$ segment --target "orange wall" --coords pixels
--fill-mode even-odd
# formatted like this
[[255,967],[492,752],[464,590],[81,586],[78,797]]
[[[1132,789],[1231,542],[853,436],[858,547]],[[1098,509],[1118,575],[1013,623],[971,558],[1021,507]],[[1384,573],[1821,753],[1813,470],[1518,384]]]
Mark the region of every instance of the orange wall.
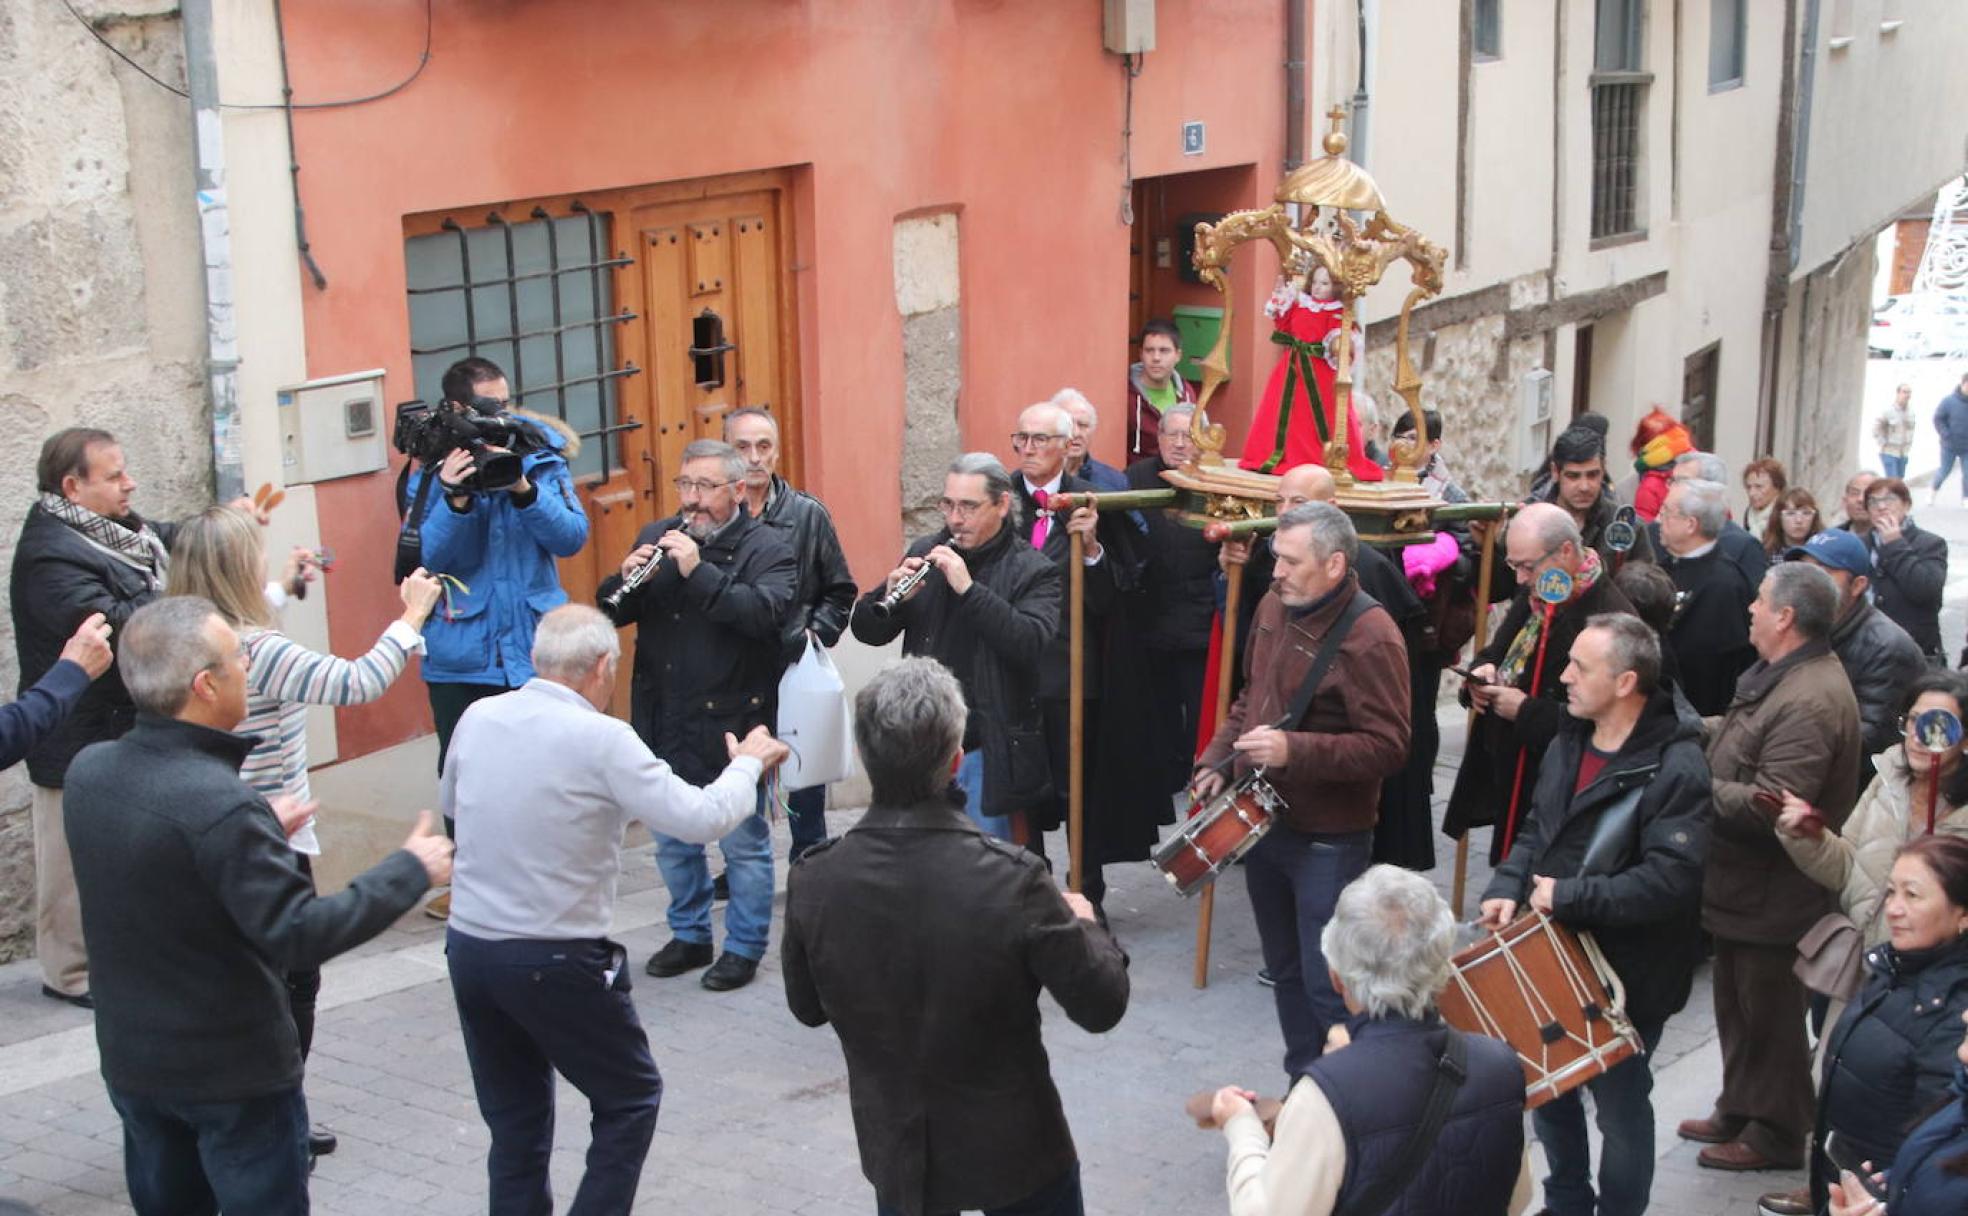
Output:
[[[897,215],[950,207],[960,213],[964,378],[960,414],[967,445],[1001,450],[1019,408],[1069,383],[1082,387],[1117,420],[1128,324],[1128,232],[1121,215],[1122,60],[1101,50],[1101,5],[1092,0],[713,0],[599,4],[586,0],[437,0],[432,60],[420,80],[383,103],[296,115],[302,190],[313,248],[332,281],[326,292],[304,285],[308,372],[315,376],[384,365],[390,401],[412,396],[402,246],[402,217],[435,209],[802,165],[794,208],[800,228],[797,279],[808,486],[832,508],[856,576],[867,585],[902,549],[896,504],[904,377],[889,244]],[[1251,198],[1214,201],[1216,208],[1268,202],[1283,152],[1283,14],[1277,0],[1161,0],[1157,40],[1133,86],[1133,172],[1137,178],[1248,164]],[[288,0],[285,26],[297,99],[363,95],[398,79],[416,64],[424,7],[413,0]],[[379,474],[320,486],[323,540],[342,556],[330,631],[337,652],[358,652],[391,614],[392,475]],[[340,712],[342,756],[355,756],[428,729],[421,684],[408,680],[379,705]],[[1238,375],[1219,397],[1218,415],[1239,436],[1251,404],[1250,352],[1265,349],[1259,312],[1273,269],[1239,280]],[[1208,155],[1181,156],[1180,125],[1194,119],[1208,123]],[[1122,428],[1110,424],[1097,439],[1102,458],[1118,458]]]

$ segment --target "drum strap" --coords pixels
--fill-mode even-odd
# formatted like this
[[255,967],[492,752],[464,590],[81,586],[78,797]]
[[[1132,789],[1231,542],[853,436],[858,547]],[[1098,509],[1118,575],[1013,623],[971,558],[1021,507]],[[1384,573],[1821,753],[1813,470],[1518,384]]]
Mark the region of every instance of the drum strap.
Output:
[[1281,720],[1280,729],[1290,730],[1301,724],[1321,684],[1337,657],[1354,623],[1370,609],[1381,605],[1363,590],[1356,589],[1352,598],[1336,619],[1322,643],[1306,676]]
[[1433,1150],[1452,1107],[1457,1093],[1467,1076],[1467,1047],[1461,1032],[1445,1027],[1446,1041],[1438,1059],[1434,1082],[1422,1114],[1422,1118],[1399,1153],[1377,1179],[1352,1202],[1336,1212],[1334,1216],[1378,1216],[1417,1178],[1421,1167]]

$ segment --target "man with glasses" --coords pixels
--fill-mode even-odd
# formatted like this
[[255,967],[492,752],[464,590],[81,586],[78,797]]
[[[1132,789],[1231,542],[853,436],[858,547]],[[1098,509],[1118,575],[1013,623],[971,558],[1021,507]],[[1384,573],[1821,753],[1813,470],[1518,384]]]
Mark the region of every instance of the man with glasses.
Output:
[[[752,516],[740,494],[748,463],[730,444],[699,439],[684,448],[676,486],[681,511],[643,529],[632,552],[597,591],[598,603],[617,625],[638,626],[631,689],[631,722],[650,750],[688,784],[703,786],[715,781],[727,766],[726,733],[744,739],[755,726],[774,729],[785,622],[797,607],[798,562],[781,533]],[[714,890],[702,846],[657,833],[657,863],[670,897],[667,919],[673,938],[646,963],[647,974],[664,979],[709,965],[701,984],[716,992],[749,984],[768,944],[774,881],[765,789],[760,787],[755,814],[718,840],[729,888],[723,953],[713,958],[711,911]],[[661,563],[615,604],[608,601],[628,576],[653,560]]]
[[1752,582],[1740,564],[1732,560],[1719,541],[1726,521],[1728,487],[1716,481],[1674,480],[1656,521],[1663,552],[1662,565],[1676,584],[1678,605],[1667,639],[1677,658],[1682,690],[1701,716],[1718,715],[1728,710],[1740,675],[1756,658],[1750,639],[1748,612],[1759,582]]
[[1568,694],[1561,677],[1574,643],[1593,615],[1634,611],[1599,553],[1587,545],[1570,512],[1555,503],[1536,503],[1523,507],[1509,523],[1505,538],[1505,563],[1519,590],[1488,646],[1477,653],[1463,691],[1464,701],[1479,710],[1450,798],[1442,831],[1455,838],[1472,827],[1495,824],[1490,851],[1491,865],[1499,864],[1526,816],[1544,752],[1568,722]]
[[1918,528],[1910,516],[1911,491],[1903,480],[1885,477],[1871,483],[1866,493],[1866,510],[1872,527],[1867,540],[1874,568],[1873,591],[1877,609],[1902,627],[1935,665],[1946,666],[1939,630],[1939,614],[1947,579],[1948,544],[1940,535]]
[[[857,602],[849,627],[858,641],[880,647],[901,635],[904,654],[934,657],[957,676],[968,709],[955,781],[969,815],[991,836],[1010,841],[1013,818],[1050,795],[1053,778],[1045,755],[1043,721],[1038,697],[1040,656],[1058,629],[1063,594],[1060,570],[1023,536],[1010,474],[992,453],[972,451],[950,464],[940,504],[945,529],[912,542],[901,563]],[[890,602],[905,579],[917,579],[897,601]]]
[[[565,600],[555,560],[576,555],[588,540],[589,523],[577,498],[567,460],[579,450],[579,440],[560,420],[526,413],[538,445],[522,458],[522,477],[504,492],[474,493],[467,484],[474,471],[474,456],[463,448],[452,450],[438,466],[415,468],[404,485],[409,503],[428,498],[423,479],[434,477],[440,494],[420,511],[422,565],[451,578],[445,611],[435,614],[424,630],[423,678],[426,682],[438,744],[438,768],[441,774],[452,734],[465,709],[475,701],[523,685],[534,675],[530,655],[537,621]],[[515,403],[504,371],[486,358],[470,357],[453,364],[442,376],[443,409],[485,415],[508,413]],[[440,920],[449,914],[449,891],[432,900],[425,911]]]

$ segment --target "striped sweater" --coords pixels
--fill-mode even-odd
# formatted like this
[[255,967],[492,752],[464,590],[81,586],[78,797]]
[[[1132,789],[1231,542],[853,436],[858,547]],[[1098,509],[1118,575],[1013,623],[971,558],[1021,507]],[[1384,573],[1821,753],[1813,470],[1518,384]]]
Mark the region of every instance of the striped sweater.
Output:
[[[306,712],[309,705],[348,706],[378,700],[402,672],[411,651],[422,649],[422,635],[400,620],[392,622],[368,653],[352,661],[315,653],[274,629],[250,630],[243,636],[249,662],[247,714],[236,733],[259,736],[259,741],[241,767],[241,776],[256,792],[269,799],[284,794],[305,802],[310,797],[306,740]],[[291,843],[298,852],[316,856],[321,852],[312,820],[292,835]]]

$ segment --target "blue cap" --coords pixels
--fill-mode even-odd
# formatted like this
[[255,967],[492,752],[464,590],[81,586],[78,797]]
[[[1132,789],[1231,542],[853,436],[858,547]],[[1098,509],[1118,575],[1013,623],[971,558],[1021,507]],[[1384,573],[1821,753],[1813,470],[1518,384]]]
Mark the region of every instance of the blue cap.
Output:
[[1802,545],[1789,548],[1784,555],[1786,561],[1809,557],[1828,569],[1841,570],[1856,576],[1870,576],[1873,572],[1870,552],[1865,542],[1854,533],[1840,529],[1827,529],[1812,536]]

